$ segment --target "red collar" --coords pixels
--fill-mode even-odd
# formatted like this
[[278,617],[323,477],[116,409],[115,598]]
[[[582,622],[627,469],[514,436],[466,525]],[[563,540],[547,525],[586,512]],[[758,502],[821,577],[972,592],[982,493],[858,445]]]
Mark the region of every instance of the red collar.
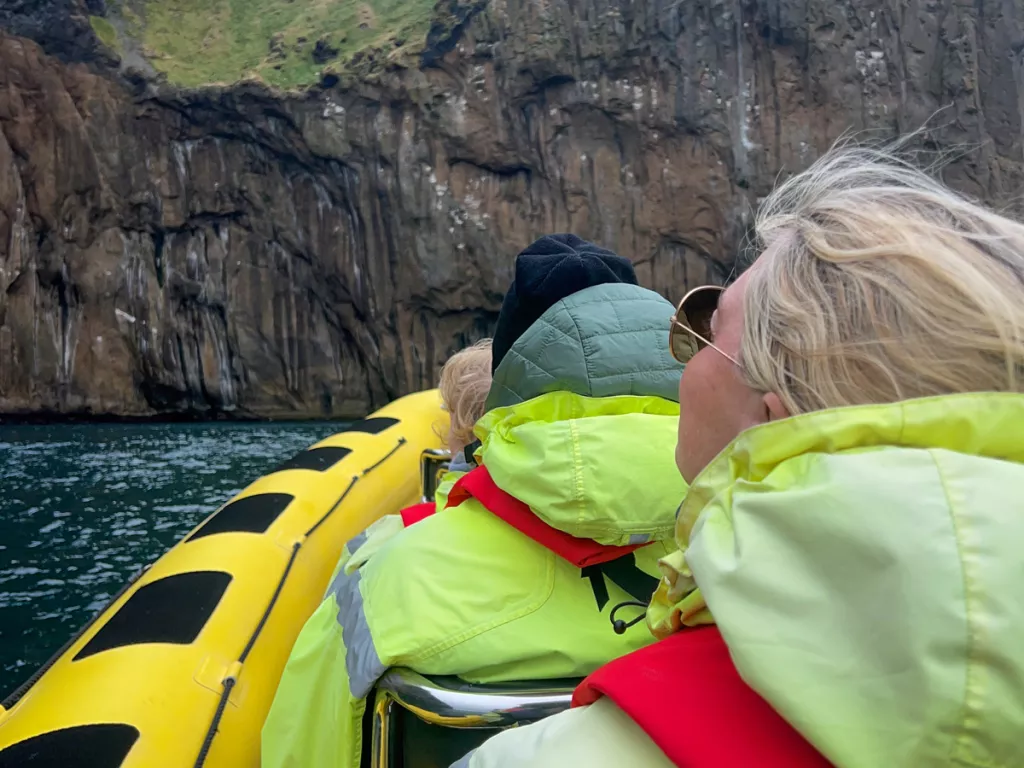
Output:
[[632,552],[644,545],[614,546],[600,544],[591,540],[575,537],[548,524],[535,514],[528,505],[498,487],[485,466],[480,466],[460,478],[449,494],[446,508],[458,505],[469,498],[474,498],[483,506],[498,517],[527,536],[579,568],[612,561]]

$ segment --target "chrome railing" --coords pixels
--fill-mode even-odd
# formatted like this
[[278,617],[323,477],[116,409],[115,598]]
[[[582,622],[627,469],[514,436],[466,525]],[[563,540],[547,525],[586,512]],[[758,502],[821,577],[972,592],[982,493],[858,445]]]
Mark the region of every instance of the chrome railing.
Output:
[[435,449],[426,449],[421,454],[420,460],[421,476],[422,502],[428,502],[434,499],[435,493],[441,479],[449,467],[452,458],[449,450]]
[[484,685],[466,683],[453,677],[429,678],[404,668],[393,668],[378,682],[374,704],[371,768],[393,768],[391,749],[396,706],[403,709],[428,724],[445,728],[494,730],[530,723],[568,709],[577,680],[542,681]]

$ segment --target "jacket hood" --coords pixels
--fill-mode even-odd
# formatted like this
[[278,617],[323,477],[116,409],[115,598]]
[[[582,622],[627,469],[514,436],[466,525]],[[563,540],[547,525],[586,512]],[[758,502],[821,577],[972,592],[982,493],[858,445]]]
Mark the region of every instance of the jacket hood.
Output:
[[719,626],[742,677],[831,761],[847,768],[878,766],[1007,766],[1019,763],[1019,736],[1024,730],[1024,599],[1020,595],[1024,535],[1024,394],[978,393],[818,412],[764,425],[744,432],[699,475],[680,511],[675,538],[682,549],[662,562],[666,577],[648,615],[656,634],[712,619]]
[[518,338],[496,369],[487,402],[487,410],[523,402],[548,392],[565,391],[589,397],[605,397],[621,395],[652,396],[677,401],[679,382],[683,366],[672,358],[668,345],[670,321],[674,307],[657,293],[630,283],[599,285],[576,292],[554,304]]
[[671,539],[674,528],[676,508],[687,491],[674,462],[679,406],[663,398],[630,396],[590,398],[564,391],[548,393],[517,405],[490,410],[477,424],[476,433],[483,443],[477,454],[499,487],[530,506],[534,513],[548,524],[571,535],[610,545],[624,545]]

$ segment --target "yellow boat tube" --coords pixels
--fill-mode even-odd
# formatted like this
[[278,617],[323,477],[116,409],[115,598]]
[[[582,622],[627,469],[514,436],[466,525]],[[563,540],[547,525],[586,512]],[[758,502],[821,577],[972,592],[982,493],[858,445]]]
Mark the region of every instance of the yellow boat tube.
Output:
[[443,415],[436,389],[401,399],[301,453],[245,489],[149,567],[79,634],[31,684],[9,697],[0,710],[0,766],[90,766],[94,768],[258,767],[260,732],[289,652],[303,624],[319,603],[345,543],[373,521],[420,499],[419,457],[422,450],[440,446],[433,426]]

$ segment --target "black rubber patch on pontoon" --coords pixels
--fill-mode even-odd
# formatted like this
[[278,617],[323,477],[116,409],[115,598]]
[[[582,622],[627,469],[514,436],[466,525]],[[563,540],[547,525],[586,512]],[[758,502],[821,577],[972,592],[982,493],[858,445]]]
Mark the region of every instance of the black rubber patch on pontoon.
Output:
[[74,662],[108,650],[137,644],[156,643],[187,645],[195,640],[216,608],[232,578],[231,574],[219,571],[196,571],[169,576],[141,587],[129,599],[74,657]]
[[140,735],[136,728],[125,724],[93,724],[66,728],[41,734],[14,744],[0,752],[0,768],[116,768],[122,764]]
[[337,446],[329,446],[314,448],[303,451],[274,469],[274,472],[295,469],[304,469],[322,472],[327,470],[351,453],[351,449]]
[[250,496],[232,502],[225,506],[184,541],[190,541],[204,537],[224,533],[244,532],[260,534],[265,532],[287,507],[294,498],[292,494],[280,493],[264,493]]
[[398,419],[387,417],[375,417],[357,421],[345,428],[342,432],[359,432],[371,434],[377,434],[399,423]]

